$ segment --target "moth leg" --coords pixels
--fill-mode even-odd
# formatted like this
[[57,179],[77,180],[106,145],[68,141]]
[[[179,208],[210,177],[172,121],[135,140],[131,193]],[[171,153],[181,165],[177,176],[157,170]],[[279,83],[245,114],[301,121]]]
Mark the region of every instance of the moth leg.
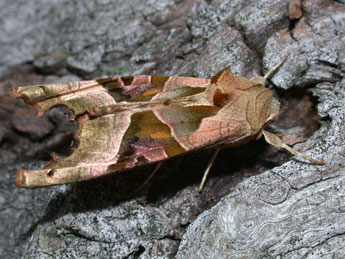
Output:
[[278,136],[272,133],[271,133],[264,130],[262,132],[264,136],[266,141],[270,144],[278,148],[283,148],[289,151],[290,152],[294,155],[301,157],[309,161],[314,164],[321,165],[325,165],[326,163],[325,161],[321,160],[316,160],[304,155],[285,144]]
[[290,51],[288,51],[284,56],[281,61],[272,68],[264,75],[264,79],[266,79],[266,80],[274,74],[281,65],[285,62],[288,57],[290,53]]
[[148,183],[156,173],[162,165],[163,163],[164,162],[159,162],[156,166],[155,168],[145,181],[138,187],[136,188],[135,192],[137,192],[141,190],[147,183],[148,185]]
[[216,149],[209,162],[205,171],[201,182],[198,190],[200,192],[202,192],[204,186],[209,172],[220,150],[221,149]]

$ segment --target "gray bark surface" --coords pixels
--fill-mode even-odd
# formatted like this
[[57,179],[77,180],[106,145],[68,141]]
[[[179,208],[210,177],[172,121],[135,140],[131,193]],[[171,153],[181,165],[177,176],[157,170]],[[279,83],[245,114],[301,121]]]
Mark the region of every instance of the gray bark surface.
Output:
[[[54,0],[4,1],[0,2],[0,186],[0,258],[297,258],[345,258],[345,228],[345,78],[345,1],[296,1],[194,0],[156,1],[152,0],[118,1],[103,0],[81,1]],[[197,189],[211,152],[207,151],[190,154],[167,162],[149,184],[139,193],[134,192],[154,168],[147,167],[86,182],[48,188],[31,190],[17,189],[13,183],[17,168],[33,169],[41,168],[49,161],[51,152],[67,155],[76,125],[66,118],[66,110],[54,108],[38,119],[33,108],[9,96],[8,88],[13,86],[72,81],[110,76],[147,74],[210,77],[228,67],[236,74],[250,78],[263,74],[279,62],[289,50],[289,58],[271,79],[269,87],[273,88],[283,105],[278,120],[270,129],[282,134],[284,140],[306,155],[327,161],[326,166],[316,166],[269,146],[261,139],[238,148],[221,150],[202,194]]]

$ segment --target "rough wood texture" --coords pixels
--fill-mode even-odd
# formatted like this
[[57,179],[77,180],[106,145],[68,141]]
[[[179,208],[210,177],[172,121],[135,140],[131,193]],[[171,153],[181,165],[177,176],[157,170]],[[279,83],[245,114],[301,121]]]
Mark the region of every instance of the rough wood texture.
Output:
[[[293,10],[290,1],[196,1],[127,1],[121,4],[110,1],[77,1],[51,0],[1,2],[2,18],[1,28],[0,91],[0,219],[1,223],[0,258],[74,257],[151,258],[156,256],[186,258],[208,258],[281,256],[285,258],[343,258],[345,253],[343,249],[345,228],[344,215],[344,158],[345,154],[344,103],[345,14],[343,1],[303,1],[300,10]],[[34,111],[8,97],[8,86],[39,84],[97,78],[107,75],[161,74],[208,77],[229,66],[235,74],[249,78],[261,75],[278,62],[282,54],[289,50],[291,57],[271,79],[281,101],[291,97],[283,103],[283,110],[296,111],[291,114],[285,112],[273,128],[292,143],[308,140],[294,147],[310,156],[329,161],[326,167],[315,167],[268,146],[262,140],[239,148],[221,151],[203,193],[199,196],[197,189],[203,171],[211,154],[203,152],[186,156],[162,166],[159,173],[140,194],[134,194],[134,189],[141,184],[153,168],[148,167],[124,174],[88,182],[40,190],[18,190],[13,184],[16,168],[41,169],[52,151],[67,154],[75,125],[70,125],[64,117],[70,115],[62,109],[55,109],[37,121]],[[319,118],[312,108],[315,103],[322,120],[320,129],[310,136],[317,127]],[[299,123],[291,124],[290,118]]]

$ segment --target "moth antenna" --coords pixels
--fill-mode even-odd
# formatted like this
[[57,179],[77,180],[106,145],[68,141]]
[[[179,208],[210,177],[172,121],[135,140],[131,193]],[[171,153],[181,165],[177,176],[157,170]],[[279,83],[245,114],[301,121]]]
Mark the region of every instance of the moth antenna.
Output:
[[301,157],[309,161],[314,164],[319,165],[325,165],[326,163],[325,161],[321,160],[316,160],[309,157],[295,150],[287,145],[276,135],[267,131],[263,130],[262,132],[264,136],[266,141],[270,144],[278,148],[283,148],[287,150],[294,155]]
[[137,188],[136,188],[135,192],[139,192],[143,187],[149,183],[149,182],[159,169],[162,166],[163,162],[159,162],[156,166],[155,168],[145,181]]
[[216,149],[211,158],[204,173],[203,177],[198,190],[200,194],[201,191],[202,192],[204,186],[209,172],[218,154],[220,150],[219,148],[217,149]]
[[285,62],[288,57],[290,53],[290,51],[288,51],[281,60],[281,61],[268,71],[264,76],[264,77],[266,80],[272,76],[272,74],[274,74],[281,65]]

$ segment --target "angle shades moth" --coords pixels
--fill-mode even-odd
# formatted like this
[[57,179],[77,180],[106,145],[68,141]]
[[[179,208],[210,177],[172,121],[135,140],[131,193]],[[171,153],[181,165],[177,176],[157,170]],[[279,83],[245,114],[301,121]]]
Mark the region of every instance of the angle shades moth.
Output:
[[[324,164],[324,161],[318,161],[303,155],[283,143],[278,136],[263,129],[272,122],[279,112],[280,104],[273,96],[272,91],[265,87],[266,80],[283,61],[273,68],[266,76],[249,79],[233,75],[230,70],[221,71],[210,79],[173,76],[146,76],[146,75],[104,78],[104,79],[12,88],[11,92],[14,97],[22,98],[25,102],[34,106],[40,115],[55,106],[62,105],[73,112],[72,120],[77,120],[78,128],[74,135],[78,145],[68,157],[53,157],[53,161],[43,169],[30,171],[19,169],[15,183],[19,187],[32,188],[83,181],[126,169],[133,168],[144,164],[161,162],[171,157],[199,149],[239,146],[251,140],[259,138],[263,135],[268,143],[276,147],[285,149],[316,164]],[[213,160],[205,172],[206,177]]]

